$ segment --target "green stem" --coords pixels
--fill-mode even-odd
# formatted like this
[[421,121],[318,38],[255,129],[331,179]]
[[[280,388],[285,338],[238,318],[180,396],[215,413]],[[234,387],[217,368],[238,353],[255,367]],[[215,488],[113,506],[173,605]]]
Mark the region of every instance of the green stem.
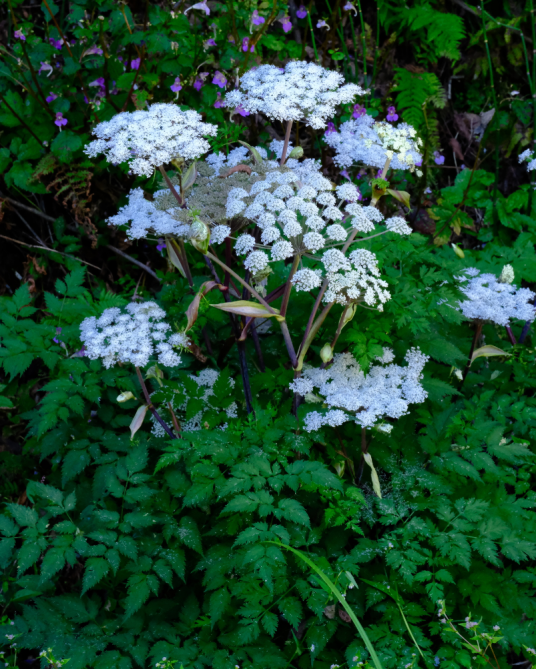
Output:
[[377,59],[378,55],[379,48],[380,32],[380,17],[379,4],[379,0],[377,0],[377,10],[376,33],[376,43],[374,53],[373,73],[372,76],[371,86],[375,86],[374,85],[376,78]]
[[366,49],[366,37],[364,20],[360,0],[357,0],[357,3],[360,20],[362,35],[363,64],[364,80],[365,88],[367,85],[367,72]]
[[284,291],[280,312],[281,316],[286,316],[289,300],[292,288],[292,284],[291,281],[298,267],[301,258],[298,253],[294,258],[292,266],[289,275],[285,288],[285,293]]
[[313,27],[312,24],[311,15],[312,1],[309,6],[307,15],[308,19],[309,28],[310,28],[311,35],[315,57],[315,61],[319,60],[316,44]]
[[266,302],[262,296],[243,279],[229,267],[224,263],[218,259],[215,255],[207,251],[205,255],[214,262],[216,263],[232,276],[255,297],[270,313],[275,314],[275,310]]
[[[490,53],[486,25],[484,0],[482,2],[482,23],[484,36],[484,40],[487,58],[490,76],[490,82],[495,112],[494,117],[490,122],[490,126],[493,124],[495,119],[498,115],[498,104],[494,81],[493,70],[493,66]],[[495,178],[493,194],[493,216],[496,217],[496,206],[498,182],[499,160],[499,150],[497,145],[495,148]]]

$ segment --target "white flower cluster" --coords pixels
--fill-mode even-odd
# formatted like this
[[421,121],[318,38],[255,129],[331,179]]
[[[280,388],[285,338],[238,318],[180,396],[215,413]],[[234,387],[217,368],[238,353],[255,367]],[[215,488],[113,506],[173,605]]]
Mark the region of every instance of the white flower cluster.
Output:
[[[150,233],[160,236],[170,235],[184,239],[190,236],[190,225],[173,218],[173,212],[178,211],[178,207],[166,210],[161,210],[156,207],[154,202],[146,199],[141,188],[135,188],[128,195],[128,204],[120,208],[118,213],[108,219],[108,224],[117,226],[128,225],[127,236],[132,239],[146,238]],[[169,192],[167,189],[154,193],[156,199]]]
[[522,163],[524,162],[528,164],[526,166],[528,171],[536,170],[536,158],[534,157],[534,153],[531,149],[527,149],[521,153],[518,158],[519,162]]
[[150,301],[138,304],[132,303],[126,306],[125,310],[115,307],[106,309],[99,318],[93,317],[86,318],[81,324],[81,339],[86,348],[86,354],[91,360],[102,359],[105,367],[109,368],[118,363],[130,363],[139,367],[146,366],[153,355],[158,354],[158,362],[169,367],[179,365],[181,358],[171,347],[175,346],[184,347],[189,343],[188,338],[182,333],[170,334],[171,326],[163,321],[166,314],[155,302]]
[[419,152],[421,141],[416,135],[415,128],[405,123],[401,123],[396,126],[383,121],[377,123],[369,114],[365,114],[356,119],[351,119],[342,124],[339,131],[334,131],[326,134],[324,138],[327,144],[335,150],[334,162],[345,169],[357,163],[378,168],[383,168],[388,157],[391,161],[390,168],[413,171],[422,158]]
[[[384,221],[380,210],[370,206],[362,206],[358,203],[359,191],[352,183],[345,183],[333,189],[331,182],[322,176],[316,162],[300,164],[285,172],[278,171],[268,172],[264,180],[254,183],[249,192],[243,188],[235,188],[229,192],[227,203],[227,217],[240,215],[253,220],[261,230],[259,244],[253,234],[243,233],[236,241],[235,250],[238,255],[246,255],[244,265],[254,275],[263,274],[271,261],[276,262],[298,255],[314,259],[322,263],[325,271],[301,267],[291,280],[297,291],[309,291],[321,285],[324,275],[329,279],[329,286],[323,298],[325,302],[335,301],[342,304],[362,299],[370,306],[381,307],[391,296],[385,289],[388,284],[379,278],[376,256],[368,251],[360,250],[352,252],[348,258],[339,250],[334,247],[343,245],[354,230],[366,233],[374,230],[375,224]],[[410,234],[411,230],[402,217],[393,217],[385,221],[386,230],[400,234]],[[326,249],[321,257],[318,252]]]
[[378,311],[383,311],[383,304],[392,297],[386,289],[388,285],[385,281],[379,278],[380,274],[375,254],[364,249],[359,249],[352,251],[347,259],[339,250],[333,249],[324,254],[323,261],[326,268],[333,268],[334,271],[328,271],[327,275],[328,283],[323,299],[325,303],[335,302],[342,304],[363,300],[368,306],[373,307],[377,305]]
[[[207,409],[211,408],[210,403],[210,399],[214,394],[214,386],[220,375],[219,370],[205,369],[198,373],[198,375],[192,374],[188,377],[195,382],[199,387],[205,389],[201,398],[206,408],[200,411],[188,420],[182,422],[181,426],[183,432],[200,431],[203,427],[203,416]],[[158,421],[152,415],[152,433],[158,437],[165,437],[166,433]],[[174,410],[178,412],[187,412],[189,398],[187,395],[184,400],[180,405],[176,405],[174,396],[171,403]],[[224,410],[228,418],[237,418],[237,402],[233,402]],[[230,387],[233,389],[235,385],[235,379],[229,378]],[[220,429],[226,429],[228,423],[225,423]]]
[[283,69],[272,65],[262,65],[247,72],[241,77],[239,88],[227,94],[224,102],[227,107],[235,108],[240,107],[251,114],[262,113],[271,119],[282,121],[302,121],[316,130],[326,127],[327,119],[335,115],[337,105],[353,102],[356,96],[366,94],[364,90],[356,84],[343,84],[344,78],[340,73],[328,70],[316,64],[303,61],[289,62]]
[[423,367],[429,358],[417,348],[411,348],[404,357],[408,365],[403,367],[393,363],[394,356],[391,350],[386,349],[382,357],[378,358],[379,364],[371,365],[368,375],[364,373],[355,359],[349,352],[335,355],[333,363],[328,369],[313,368],[304,370],[303,376],[290,383],[290,389],[302,395],[307,395],[317,389],[328,409],[324,412],[312,411],[305,416],[305,430],[310,431],[317,430],[324,425],[337,426],[351,420],[364,427],[371,427],[386,417],[395,419],[407,414],[409,404],[422,403],[428,395],[421,385]]
[[535,293],[527,288],[518,288],[510,283],[498,280],[494,274],[487,273],[481,274],[477,268],[469,268],[457,279],[461,284],[460,289],[467,299],[459,302],[458,307],[466,318],[485,321],[490,321],[502,326],[508,326],[512,318],[528,321],[533,321],[536,314],[535,306],[531,303],[535,297]]
[[193,110],[182,111],[177,105],[170,103],[159,103],[149,106],[147,110],[137,110],[133,112],[123,112],[116,115],[109,121],[99,123],[94,130],[97,139],[91,142],[85,149],[86,154],[92,158],[103,152],[108,161],[114,163],[128,162],[132,173],[139,175],[151,176],[155,168],[170,162],[175,159],[194,160],[210,150],[210,146],[204,137],[217,135],[217,129],[215,125],[204,123],[200,114]]

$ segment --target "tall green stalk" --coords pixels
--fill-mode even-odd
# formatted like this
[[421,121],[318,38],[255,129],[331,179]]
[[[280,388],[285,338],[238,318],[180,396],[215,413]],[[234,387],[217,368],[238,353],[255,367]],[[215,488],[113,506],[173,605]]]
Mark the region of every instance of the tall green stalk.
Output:
[[[490,76],[490,83],[495,112],[493,117],[490,122],[490,126],[494,123],[499,114],[497,96],[494,82],[493,69],[489,47],[486,24],[484,0],[482,1],[482,12],[481,14],[485,46]],[[498,183],[499,165],[499,149],[497,145],[495,148],[495,175],[493,195],[493,217],[495,220],[496,214],[496,207]]]
[[376,80],[376,73],[378,54],[379,50],[380,30],[380,7],[379,9],[380,0],[377,0],[376,23],[376,41],[374,53],[373,72],[372,77],[371,86],[373,86]]
[[312,3],[311,3],[308,10],[307,14],[308,22],[311,34],[312,41],[314,53],[315,55],[315,61],[319,61],[318,54],[316,44],[313,27],[311,17],[311,13]]
[[361,5],[361,0],[357,0],[357,3],[360,20],[361,28],[362,48],[363,54],[363,66],[364,78],[365,88],[367,85],[367,71],[366,48],[366,37],[364,20]]

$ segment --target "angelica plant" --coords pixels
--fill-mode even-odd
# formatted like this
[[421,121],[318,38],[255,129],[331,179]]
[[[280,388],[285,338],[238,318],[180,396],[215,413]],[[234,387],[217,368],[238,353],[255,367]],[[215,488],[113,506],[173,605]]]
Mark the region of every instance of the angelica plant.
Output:
[[528,288],[518,288],[512,283],[515,279],[513,269],[510,265],[505,265],[498,279],[493,273],[482,273],[476,268],[468,268],[457,278],[461,292],[466,298],[458,302],[457,308],[461,311],[465,318],[472,320],[475,326],[474,336],[467,364],[463,373],[462,382],[466,378],[477,343],[481,335],[484,322],[490,322],[500,326],[504,326],[512,344],[516,345],[517,341],[511,327],[512,320],[522,320],[528,323],[532,322],[536,316],[534,301],[536,294]]
[[[410,235],[411,229],[400,215],[385,218],[377,206],[386,189],[389,166],[413,168],[419,156],[414,130],[402,123],[396,129],[388,123],[362,123],[371,137],[364,140],[368,147],[364,160],[370,167],[382,163],[382,184],[368,205],[360,204],[361,192],[351,182],[335,186],[322,174],[322,165],[310,159],[299,160],[300,151],[291,151],[287,161],[292,123],[297,120],[321,129],[339,105],[351,103],[365,92],[357,85],[344,83],[343,76],[312,63],[290,62],[283,68],[266,65],[252,69],[240,78],[237,89],[227,94],[224,103],[227,107],[239,107],[249,113],[261,113],[272,119],[287,121],[285,141],[273,140],[269,155],[264,148],[245,146],[233,149],[228,155],[212,153],[203,161],[197,161],[208,146],[203,136],[214,134],[215,128],[202,123],[194,111],[183,112],[173,105],[156,105],[127,117],[123,113],[96,128],[97,140],[86,149],[91,156],[103,151],[109,160],[126,160],[135,173],[148,175],[158,166],[166,185],[149,202],[139,188],[131,192],[128,204],[108,222],[126,227],[128,236],[136,240],[152,235],[166,237],[171,259],[187,279],[193,292],[193,280],[186,245],[201,253],[213,280],[193,299],[187,326],[192,327],[197,317],[199,300],[210,290],[219,288],[226,302],[212,305],[229,313],[237,342],[248,411],[252,401],[243,341],[251,333],[260,352],[255,326],[255,318],[273,319],[279,325],[291,366],[298,378],[311,345],[335,304],[344,308],[339,324],[331,339],[331,353],[344,326],[353,318],[357,304],[382,311],[391,295],[375,254],[356,245],[380,235]],[[299,345],[293,340],[286,320],[293,292],[317,294]],[[272,263],[290,263],[289,275],[280,291],[266,295],[263,286],[272,271]],[[231,281],[242,288],[242,299],[233,300],[226,288]],[[232,268],[231,244],[244,269]],[[169,177],[164,165],[171,163],[178,169],[177,177]],[[225,261],[216,248],[225,244]],[[281,296],[279,309],[272,303]]]

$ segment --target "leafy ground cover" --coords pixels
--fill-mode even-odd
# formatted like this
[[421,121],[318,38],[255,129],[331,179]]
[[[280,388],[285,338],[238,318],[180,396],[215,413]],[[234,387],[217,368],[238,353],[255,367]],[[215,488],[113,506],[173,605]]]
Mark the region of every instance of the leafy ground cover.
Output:
[[[9,2],[0,9],[0,182],[2,259],[0,271],[0,493],[0,566],[2,575],[0,643],[6,667],[139,668],[228,669],[368,667],[531,667],[535,656],[534,595],[536,576],[534,348],[531,327],[534,309],[536,212],[531,170],[536,98],[535,28],[533,4],[450,2],[213,2]],[[330,70],[328,109],[298,95],[299,86],[284,84],[276,108],[267,103],[275,85],[248,95],[248,75],[256,87],[266,64],[276,65],[273,82],[306,80],[313,97],[322,93],[310,65]],[[125,152],[106,158],[100,145],[88,151],[96,128],[126,112]],[[166,104],[160,126],[142,124],[157,102]],[[128,331],[110,330],[121,313]],[[186,111],[195,110],[185,142]],[[149,171],[133,161],[149,158]]]

